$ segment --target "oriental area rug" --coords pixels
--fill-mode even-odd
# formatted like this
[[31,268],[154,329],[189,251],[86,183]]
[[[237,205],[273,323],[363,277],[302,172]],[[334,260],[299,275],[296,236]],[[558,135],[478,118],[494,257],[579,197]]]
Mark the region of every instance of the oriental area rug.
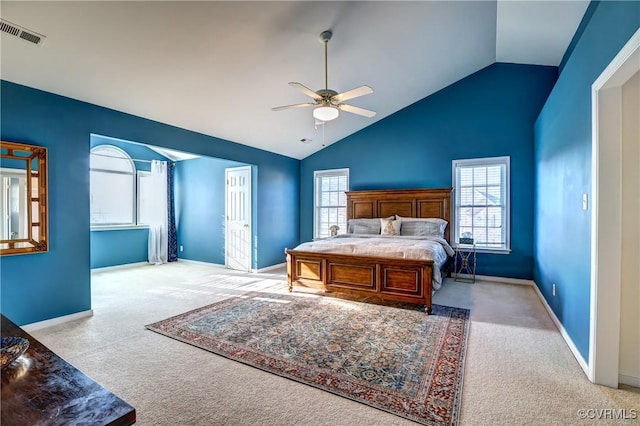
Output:
[[148,329],[228,358],[356,401],[426,425],[458,425],[469,322],[469,310],[435,305],[430,316],[416,308],[381,305],[341,298],[302,294],[249,293],[227,299],[147,326]]

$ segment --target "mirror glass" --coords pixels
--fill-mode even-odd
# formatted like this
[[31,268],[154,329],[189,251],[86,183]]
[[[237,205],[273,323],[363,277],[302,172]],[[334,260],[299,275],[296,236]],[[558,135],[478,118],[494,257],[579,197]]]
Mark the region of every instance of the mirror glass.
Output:
[[42,147],[1,141],[0,149],[0,255],[19,254],[23,253],[44,252],[48,251],[47,232],[48,213],[47,208],[47,149]]

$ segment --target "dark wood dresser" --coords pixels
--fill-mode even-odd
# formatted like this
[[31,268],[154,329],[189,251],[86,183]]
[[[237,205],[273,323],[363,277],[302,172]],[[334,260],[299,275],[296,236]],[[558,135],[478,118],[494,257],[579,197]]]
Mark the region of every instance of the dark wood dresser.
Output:
[[0,315],[2,337],[13,336],[27,338],[30,344],[28,349],[20,359],[2,371],[1,378],[1,399],[0,418],[3,426],[23,425],[93,425],[107,425],[122,426],[134,424],[136,420],[136,413],[134,408],[77,369],[54,353],[3,315]]

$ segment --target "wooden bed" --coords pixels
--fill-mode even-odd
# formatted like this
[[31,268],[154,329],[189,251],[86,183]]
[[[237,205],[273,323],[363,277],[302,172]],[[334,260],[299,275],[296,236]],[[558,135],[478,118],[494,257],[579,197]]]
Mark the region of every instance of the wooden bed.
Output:
[[[293,249],[286,249],[288,289],[293,290],[294,285],[320,289],[327,291],[379,297],[383,299],[424,305],[426,313],[431,314],[433,261],[323,253],[306,252]],[[403,217],[440,218],[450,221],[450,200],[452,188],[432,189],[378,190],[347,192],[347,219],[388,217],[392,215],[398,215]],[[442,267],[442,277],[448,272],[450,261]],[[445,231],[445,239],[450,242],[450,225]]]

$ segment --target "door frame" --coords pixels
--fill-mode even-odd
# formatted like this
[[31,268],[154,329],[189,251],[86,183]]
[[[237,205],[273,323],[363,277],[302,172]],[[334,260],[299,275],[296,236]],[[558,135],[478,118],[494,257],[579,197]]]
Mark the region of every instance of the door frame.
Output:
[[616,388],[619,384],[619,375],[621,267],[621,243],[622,239],[621,206],[622,163],[621,159],[622,139],[622,87],[640,68],[640,28],[635,33],[592,85],[592,188],[591,237],[591,272],[590,327],[588,377],[592,382]]
[[251,165],[225,168],[225,205],[224,210],[225,248],[225,268],[229,266],[228,257],[229,250],[228,249],[229,234],[228,217],[228,172],[233,171],[248,170],[249,178],[247,182],[249,195],[248,204],[249,208],[248,223],[249,227],[248,232],[251,238],[250,244],[249,263],[247,270],[248,273],[252,271],[254,247],[253,228],[253,184],[252,186],[253,173]]

